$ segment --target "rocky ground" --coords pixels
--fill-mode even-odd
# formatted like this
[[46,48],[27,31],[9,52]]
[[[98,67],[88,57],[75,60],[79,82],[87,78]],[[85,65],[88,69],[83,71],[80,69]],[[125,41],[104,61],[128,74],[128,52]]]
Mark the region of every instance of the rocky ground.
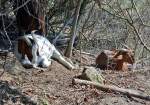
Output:
[[[146,101],[141,99],[136,98],[109,91],[110,92],[104,92],[93,87],[94,86],[77,85],[73,85],[72,82],[73,77],[77,76],[77,75],[81,74],[82,70],[83,69],[79,69],[71,71],[67,69],[60,64],[55,61],[52,64],[48,69],[41,70],[31,69],[24,69],[17,60],[16,61],[12,54],[10,54],[6,61],[5,70],[4,74],[0,77],[0,105],[56,105],[150,105],[150,101]],[[101,71],[105,79],[105,84],[114,85],[115,85],[122,88],[126,88],[138,90],[147,94],[148,95],[150,95],[150,68],[148,68],[144,70],[140,70],[125,72],[121,72],[108,70],[106,71]],[[83,55],[81,58],[77,55],[74,55],[73,60],[73,62],[79,62],[82,58],[82,62],[81,66],[89,65],[93,63],[94,59],[92,56]],[[1,57],[1,67],[0,72],[4,71],[3,70],[3,64],[4,58]]]

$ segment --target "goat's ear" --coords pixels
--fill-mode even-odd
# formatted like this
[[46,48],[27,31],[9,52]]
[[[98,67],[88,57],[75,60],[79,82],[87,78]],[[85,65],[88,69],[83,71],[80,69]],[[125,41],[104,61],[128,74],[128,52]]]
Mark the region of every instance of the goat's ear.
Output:
[[126,54],[130,52],[128,49],[122,49],[119,51],[123,54]]
[[112,48],[111,51],[116,52],[118,51],[114,48]]
[[20,40],[21,41],[22,40],[26,42],[29,47],[32,47],[32,43],[30,39],[26,36],[23,36],[19,38],[18,41]]

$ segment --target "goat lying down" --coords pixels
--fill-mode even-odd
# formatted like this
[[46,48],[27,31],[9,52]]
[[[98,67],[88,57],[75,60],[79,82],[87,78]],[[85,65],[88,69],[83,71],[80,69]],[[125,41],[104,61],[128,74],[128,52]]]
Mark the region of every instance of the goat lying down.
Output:
[[17,41],[16,45],[15,46],[15,55],[17,58],[25,68],[34,67],[32,68],[43,67],[49,67],[51,64],[51,59],[55,59],[56,60],[63,65],[69,69],[74,69],[74,66],[70,63],[64,59],[64,58],[55,47],[55,46],[50,43],[45,37],[34,34],[34,32],[30,32],[32,33],[24,36],[21,36]]

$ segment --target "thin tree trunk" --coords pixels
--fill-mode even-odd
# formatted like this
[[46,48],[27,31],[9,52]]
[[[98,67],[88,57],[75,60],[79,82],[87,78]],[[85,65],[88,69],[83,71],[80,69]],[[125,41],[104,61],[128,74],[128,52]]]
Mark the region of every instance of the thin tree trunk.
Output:
[[75,15],[72,28],[71,33],[71,38],[69,42],[68,46],[65,53],[65,56],[68,57],[72,56],[72,53],[73,45],[76,35],[77,24],[78,22],[79,14],[82,2],[84,1],[82,0],[78,0],[77,6],[75,11]]

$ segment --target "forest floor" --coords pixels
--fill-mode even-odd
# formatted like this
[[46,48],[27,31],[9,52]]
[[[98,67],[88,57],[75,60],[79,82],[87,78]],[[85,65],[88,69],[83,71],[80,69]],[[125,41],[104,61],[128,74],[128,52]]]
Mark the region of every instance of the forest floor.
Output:
[[[27,70],[22,67],[19,62],[15,60],[12,54],[10,54],[7,61],[6,66],[7,66],[4,73],[0,78],[0,105],[56,105],[150,105],[150,101],[147,101],[140,99],[124,95],[119,93],[110,92],[105,92],[97,89],[91,86],[79,85],[73,85],[72,82],[73,77],[77,76],[77,75],[81,74],[82,70],[83,69],[79,69],[71,71],[67,69],[60,64],[55,61],[52,64],[49,68],[44,70],[28,69]],[[105,84],[115,85],[122,88],[127,88],[141,91],[147,94],[148,95],[150,95],[150,67],[148,70],[148,68],[144,70],[129,71],[127,72],[112,71],[110,70],[101,71],[103,76],[105,79]],[[94,62],[94,58],[90,56],[86,55],[82,55],[82,66],[87,65],[93,64]],[[72,59],[76,62],[80,60],[79,56],[78,55],[74,55]],[[3,71],[2,64],[1,67],[0,71]],[[10,64],[15,66],[9,66]]]

